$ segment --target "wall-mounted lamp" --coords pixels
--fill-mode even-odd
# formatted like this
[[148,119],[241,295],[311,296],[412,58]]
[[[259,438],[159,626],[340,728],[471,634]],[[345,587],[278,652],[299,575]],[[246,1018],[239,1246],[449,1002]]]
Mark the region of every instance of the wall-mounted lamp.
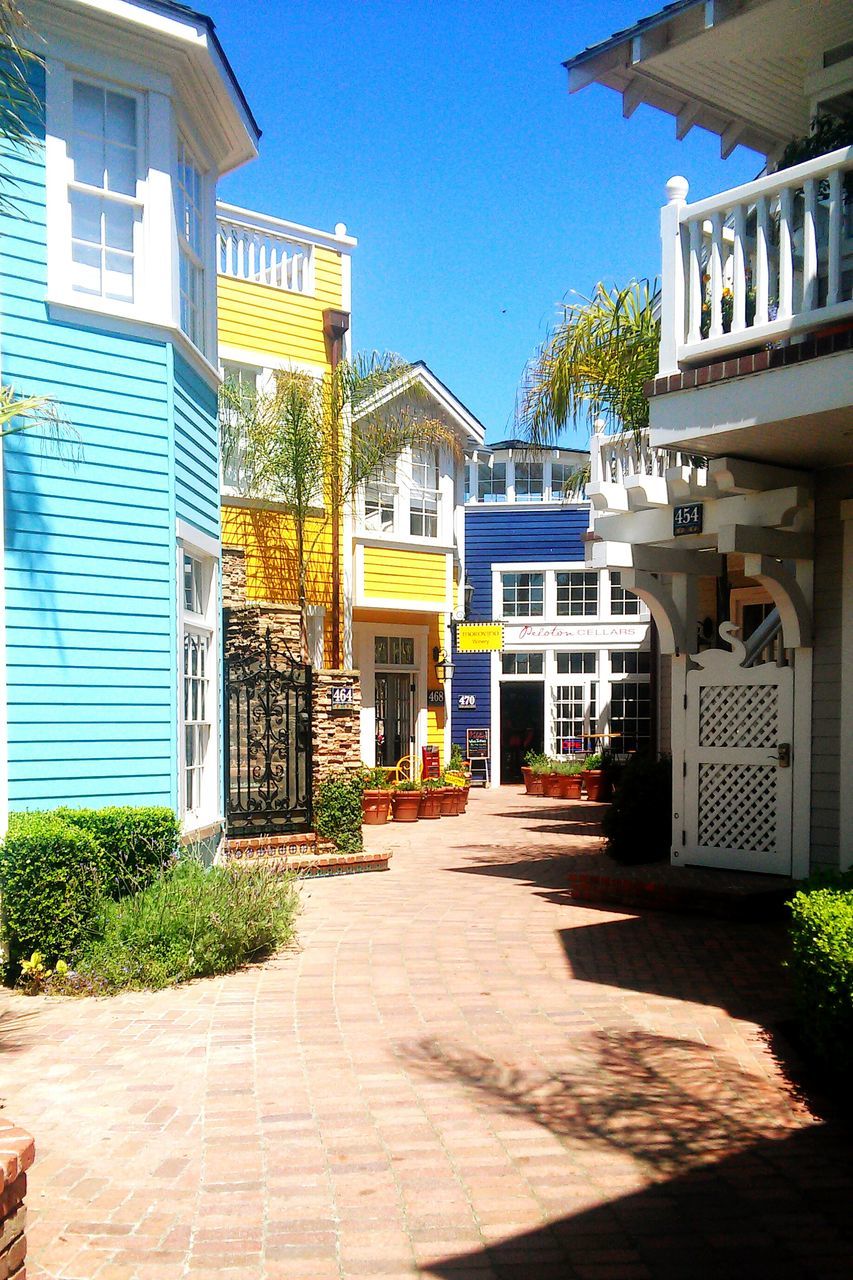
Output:
[[447,658],[445,651],[437,646],[432,649],[432,655],[435,662],[435,669],[438,680],[442,683],[452,680],[455,670],[455,664]]
[[465,617],[467,618],[469,614],[475,590],[474,586],[466,575],[464,586],[464,601]]

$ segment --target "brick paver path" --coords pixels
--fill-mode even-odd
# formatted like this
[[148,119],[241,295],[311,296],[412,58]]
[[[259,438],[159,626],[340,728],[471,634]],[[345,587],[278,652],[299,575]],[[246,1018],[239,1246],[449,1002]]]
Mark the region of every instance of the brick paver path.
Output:
[[785,1012],[777,928],[579,908],[563,892],[567,854],[595,847],[589,807],[574,807],[567,823],[551,805],[504,791],[474,796],[467,816],[371,832],[371,841],[396,844],[391,872],[308,883],[298,950],[241,973],[174,991],[93,1002],[4,998],[0,1065],[6,1114],[36,1134],[38,1153],[30,1188],[30,1277],[55,1280],[229,1280],[338,1280],[342,1277],[619,1278],[851,1276],[851,1153],[835,1124],[818,1121],[793,1098],[762,1030]]

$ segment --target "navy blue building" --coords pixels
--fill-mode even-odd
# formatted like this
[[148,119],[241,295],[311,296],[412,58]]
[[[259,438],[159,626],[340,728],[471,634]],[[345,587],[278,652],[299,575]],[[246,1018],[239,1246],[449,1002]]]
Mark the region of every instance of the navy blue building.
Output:
[[518,780],[524,755],[531,749],[557,756],[575,755],[608,739],[623,752],[645,745],[651,736],[651,684],[650,623],[644,604],[621,587],[618,573],[589,570],[584,563],[584,537],[591,521],[588,502],[566,497],[570,474],[585,461],[584,455],[563,450],[544,450],[534,455],[512,440],[479,452],[469,465],[465,513],[465,568],[469,622],[501,622],[503,635],[501,652],[454,652],[455,670],[452,687],[452,740],[467,754],[467,731],[490,730],[489,776],[493,785]]

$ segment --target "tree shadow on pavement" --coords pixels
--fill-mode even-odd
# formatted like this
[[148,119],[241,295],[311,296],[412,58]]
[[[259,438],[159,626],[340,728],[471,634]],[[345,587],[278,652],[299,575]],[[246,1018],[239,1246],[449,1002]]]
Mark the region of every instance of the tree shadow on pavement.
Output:
[[[565,1201],[578,1203],[578,1211],[539,1228],[467,1254],[430,1264],[424,1273],[436,1276],[544,1280],[548,1277],[677,1280],[698,1277],[845,1277],[850,1275],[852,1169],[849,1154],[850,1131],[842,1125],[812,1123],[804,1111],[793,1108],[778,1088],[744,1070],[734,1059],[701,1043],[631,1029],[595,1032],[578,1043],[570,1066],[555,1073],[497,1061],[455,1045],[425,1039],[398,1049],[411,1068],[438,1080],[462,1085],[502,1113],[524,1116],[559,1137],[569,1156]],[[643,1189],[619,1196],[619,1180],[624,1187],[626,1164],[635,1171]]]

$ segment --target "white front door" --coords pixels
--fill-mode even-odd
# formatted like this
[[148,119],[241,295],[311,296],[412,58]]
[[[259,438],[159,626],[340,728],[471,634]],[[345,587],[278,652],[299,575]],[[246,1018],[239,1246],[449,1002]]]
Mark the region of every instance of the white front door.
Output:
[[787,875],[791,874],[792,820],[793,669],[769,662],[753,668],[743,668],[744,646],[734,640],[734,652],[713,649],[693,656],[701,669],[688,673],[685,718],[685,862],[722,868]]

